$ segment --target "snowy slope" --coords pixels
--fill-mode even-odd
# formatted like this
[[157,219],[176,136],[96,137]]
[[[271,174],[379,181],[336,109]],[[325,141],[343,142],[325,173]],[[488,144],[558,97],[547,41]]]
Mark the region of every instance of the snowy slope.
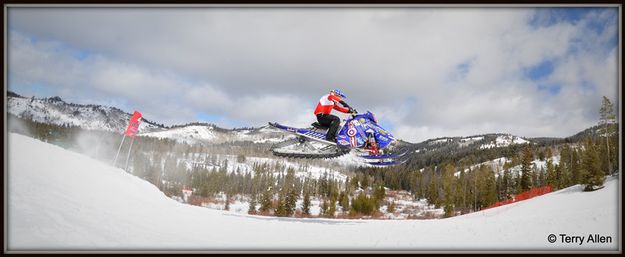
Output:
[[[579,185],[522,202],[467,215],[438,220],[351,220],[305,219],[250,216],[182,204],[168,198],[153,185],[110,165],[70,151],[10,132],[8,136],[8,229],[7,250],[264,250],[513,250],[555,250],[608,249],[615,250],[621,239],[617,237],[618,180],[614,178],[608,180],[604,189],[593,192],[582,193]],[[612,244],[581,244],[549,243],[546,238],[550,233],[588,236],[590,232],[612,237]]]
[[[501,157],[493,160],[488,161],[477,164],[471,165],[470,168],[466,168],[463,172],[468,172],[469,170],[473,170],[477,169],[481,166],[487,166],[491,168],[495,173],[496,177],[503,174],[504,170],[504,164],[513,161],[505,157]],[[535,159],[531,162],[533,167],[537,170],[544,170],[546,173],[547,165],[547,161],[550,160],[553,165],[558,165],[560,161],[560,155],[556,155],[544,160]],[[521,164],[510,168],[509,169],[510,172],[516,175],[522,175],[521,167],[522,168]],[[454,176],[460,176],[460,171],[454,172]]]
[[306,178],[319,179],[325,176],[341,182],[344,182],[347,178],[347,176],[337,169],[331,168],[326,168],[313,165],[309,165],[304,167],[299,163],[295,162],[291,159],[283,158],[247,157],[246,158],[245,162],[237,162],[237,155],[217,155],[216,162],[215,164],[205,161],[197,163],[191,160],[180,159],[178,161],[187,166],[188,169],[191,169],[192,165],[199,165],[204,168],[209,169],[215,168],[219,169],[222,161],[226,160],[228,161],[227,172],[228,174],[238,171],[242,173],[249,173],[253,177],[256,175],[253,168],[254,163],[259,163],[271,165],[275,165],[278,163],[284,165],[284,171],[272,173],[273,176],[286,175],[288,168],[293,168],[296,170],[295,175],[298,178]]
[[[7,112],[21,118],[29,119],[37,122],[60,125],[68,124],[86,129],[111,131],[122,133],[126,128],[131,115],[116,108],[98,105],[85,105],[66,103],[60,97],[42,98],[27,98],[15,95],[10,95],[7,99]],[[160,126],[145,120],[140,125],[139,130],[142,131],[159,128]]]
[[[95,105],[84,105],[64,102],[60,97],[40,98],[26,98],[10,92],[7,98],[7,109],[9,113],[21,118],[32,120],[37,122],[60,125],[68,124],[91,130],[103,130],[117,132],[123,132],[126,128],[131,115],[114,107]],[[168,128],[144,120],[140,124],[139,135],[161,138],[173,139],[179,142],[190,143],[204,142],[217,143],[240,141],[251,141],[257,143],[275,143],[285,140],[285,135],[277,130],[267,126],[247,129],[223,129],[211,124],[200,124],[196,123]]]
[[176,139],[177,141],[191,144],[196,143],[202,141],[211,141],[216,140],[217,136],[214,130],[214,127],[209,125],[195,125],[193,126],[188,126],[176,128],[168,129],[160,131],[141,133],[138,135],[160,138]]
[[178,142],[193,144],[202,142],[209,143],[218,143],[247,141],[257,143],[276,143],[287,139],[290,137],[283,133],[267,126],[258,128],[244,129],[227,129],[219,128],[212,124],[191,124],[158,130],[154,130],[147,132],[141,133],[138,135],[151,137],[172,139]]
[[504,147],[515,144],[525,144],[529,143],[529,141],[519,137],[511,135],[498,135],[496,139],[486,144],[481,145],[479,149],[486,149],[498,147]]

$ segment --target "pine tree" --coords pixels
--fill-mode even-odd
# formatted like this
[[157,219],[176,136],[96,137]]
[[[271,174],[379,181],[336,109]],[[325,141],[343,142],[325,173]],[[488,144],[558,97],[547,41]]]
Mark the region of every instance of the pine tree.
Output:
[[559,166],[560,171],[558,176],[559,180],[559,188],[564,188],[570,186],[572,183],[572,175],[571,173],[572,159],[570,146],[566,145],[561,148],[561,156]]
[[538,170],[536,163],[532,165],[531,174],[531,180],[530,178],[531,183],[529,184],[531,184],[530,188],[534,187],[538,187],[540,184],[539,178],[540,172],[539,168]]
[[508,199],[511,198],[512,192],[513,192],[512,187],[511,175],[509,170],[504,170],[503,175],[502,183],[503,197],[504,199]]
[[342,208],[344,212],[345,211],[349,210],[349,200],[348,193],[344,191],[345,192],[341,192],[339,196],[339,204]]
[[302,210],[305,215],[310,215],[310,206],[311,202],[310,198],[310,194],[308,190],[307,189],[304,193],[304,196]]
[[226,195],[225,210],[230,210],[230,196],[231,195],[227,194]]
[[553,164],[551,160],[549,159],[547,162],[546,166],[547,170],[547,184],[551,186],[554,189],[558,189],[558,183],[557,179],[556,168]]
[[571,185],[575,185],[581,183],[582,177],[582,173],[580,165],[579,154],[577,150],[572,148],[571,151],[571,179],[570,181]]
[[544,167],[542,167],[537,171],[539,171],[538,178],[538,182],[536,183],[535,184],[536,187],[539,187],[545,185],[545,184],[547,173]]
[[547,147],[545,151],[546,158],[549,159],[553,157],[553,151],[551,147]]
[[288,192],[286,196],[285,203],[285,211],[286,216],[292,216],[295,211],[296,206],[297,196],[296,189],[293,187],[291,187]]
[[565,187],[565,185],[563,177],[564,177],[563,173],[562,164],[558,164],[560,165],[555,165],[555,172],[556,176],[555,181],[556,182],[555,189],[560,189]]
[[429,203],[434,205],[438,207],[439,203],[438,201],[439,199],[438,189],[436,181],[436,177],[434,173],[435,172],[431,172],[430,181],[427,192],[427,199]]
[[325,213],[326,216],[329,217],[334,217],[336,210],[336,204],[337,200],[335,196],[331,196],[328,203],[327,210]]
[[389,205],[387,210],[389,214],[390,213],[394,213],[396,209],[396,204],[393,200]]
[[531,182],[530,180],[531,176],[532,162],[533,158],[530,146],[529,145],[524,148],[522,155],[521,162],[521,179],[520,184],[522,192],[523,191],[529,190],[531,187]]
[[284,207],[286,216],[292,216],[295,210],[298,193],[295,185],[295,177],[294,175],[295,171],[292,167],[287,169],[287,174],[285,178],[285,184],[282,190],[286,193]]
[[585,147],[587,147],[583,153],[583,160],[582,164],[583,178],[582,184],[585,184],[586,186],[584,190],[589,191],[595,190],[597,188],[602,186],[604,182],[604,177],[605,173],[601,171],[599,162],[599,158],[597,152],[593,143],[591,139],[587,139]]
[[486,165],[481,165],[477,171],[478,180],[477,189],[479,193],[478,202],[478,207],[481,208],[486,207],[493,203],[497,200],[496,182],[495,178],[494,173],[490,167]]
[[277,206],[274,211],[275,215],[279,217],[282,217],[287,216],[286,208],[285,204],[286,205],[284,197],[282,193],[279,193]]
[[455,193],[454,191],[455,199],[455,204],[453,205],[457,206],[456,210],[462,210],[467,207],[466,206],[466,177],[465,173],[461,170],[460,173],[459,178],[455,180],[455,187],[454,185]]
[[605,148],[607,153],[604,158],[606,158],[607,166],[606,174],[612,174],[612,168],[610,160],[611,156],[610,153],[610,149],[609,140],[611,131],[610,130],[610,121],[616,118],[613,111],[613,106],[610,100],[605,96],[603,96],[602,103],[600,110],[600,124],[602,123],[604,125],[605,141]]
[[385,189],[383,184],[378,184],[374,186],[374,195],[373,199],[375,200],[376,209],[380,207],[381,202],[384,200],[385,194]]
[[443,193],[445,194],[443,202],[445,211],[445,216],[448,217],[453,216],[455,199],[454,198],[454,178],[455,168],[453,164],[447,164],[444,169],[443,174],[442,181]]
[[253,194],[252,196],[249,204],[248,213],[249,214],[256,214],[256,198]]
[[351,206],[350,215],[355,215],[359,213],[365,215],[369,215],[376,211],[376,205],[375,200],[372,196],[371,198],[366,196],[362,191],[356,198],[352,199]]
[[272,195],[271,188],[267,188],[263,193],[261,201],[261,206],[259,210],[263,213],[265,213],[271,209],[272,207]]
[[327,201],[327,200],[324,199],[320,207],[320,211],[321,213],[319,214],[324,215],[326,215],[327,211],[328,211],[329,205]]

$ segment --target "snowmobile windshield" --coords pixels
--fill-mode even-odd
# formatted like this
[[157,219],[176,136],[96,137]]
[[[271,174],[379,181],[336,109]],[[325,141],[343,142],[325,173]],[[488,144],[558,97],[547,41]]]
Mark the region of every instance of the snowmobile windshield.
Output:
[[[372,122],[377,124],[377,120],[373,114],[369,111],[368,111],[364,114],[360,114],[355,117],[356,120],[357,118],[360,122],[360,119],[366,119]],[[362,120],[361,123],[364,123]]]

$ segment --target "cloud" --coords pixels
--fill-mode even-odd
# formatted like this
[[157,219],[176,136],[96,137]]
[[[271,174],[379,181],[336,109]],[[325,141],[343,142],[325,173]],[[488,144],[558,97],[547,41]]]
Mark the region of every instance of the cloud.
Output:
[[[617,100],[617,8],[595,8],[582,10],[565,8],[206,8],[9,8],[9,65],[12,86],[42,83],[57,89],[59,93],[80,99],[114,98],[151,111],[154,119],[169,123],[193,121],[200,112],[255,126],[271,121],[305,125],[313,121],[312,110],[318,98],[332,88],[340,88],[349,95],[348,102],[359,110],[372,110],[380,120],[392,125],[396,136],[415,142],[437,136],[462,135],[496,132],[513,133],[523,136],[568,136],[596,122],[601,95]],[[546,63],[551,65],[541,76],[529,76],[528,72]]]

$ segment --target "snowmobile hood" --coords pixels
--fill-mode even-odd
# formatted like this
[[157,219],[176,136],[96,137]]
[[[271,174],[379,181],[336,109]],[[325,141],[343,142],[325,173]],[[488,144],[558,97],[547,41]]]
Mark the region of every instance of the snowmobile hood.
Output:
[[[353,118],[360,121],[360,119],[366,119],[371,121],[376,124],[377,124],[377,120],[374,115],[374,114],[369,111],[367,111],[367,112],[363,114],[358,114]],[[363,122],[361,121],[361,123],[365,123]]]

